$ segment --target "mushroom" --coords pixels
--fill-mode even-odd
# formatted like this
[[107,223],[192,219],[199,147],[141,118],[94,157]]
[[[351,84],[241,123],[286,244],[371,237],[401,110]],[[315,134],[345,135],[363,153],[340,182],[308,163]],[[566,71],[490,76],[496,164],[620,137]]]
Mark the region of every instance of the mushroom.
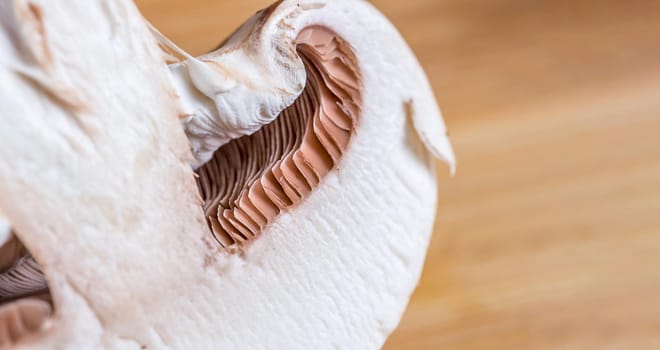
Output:
[[378,349],[397,324],[419,277],[435,214],[436,186],[433,156],[446,161],[453,172],[455,162],[443,121],[426,77],[409,48],[391,24],[367,2],[346,0],[282,0],[255,14],[216,50],[197,58],[187,54],[145,21],[130,0],[89,1],[1,0],[0,5],[0,102],[2,106],[0,136],[0,255],[0,346],[28,349],[308,349],[313,348]]

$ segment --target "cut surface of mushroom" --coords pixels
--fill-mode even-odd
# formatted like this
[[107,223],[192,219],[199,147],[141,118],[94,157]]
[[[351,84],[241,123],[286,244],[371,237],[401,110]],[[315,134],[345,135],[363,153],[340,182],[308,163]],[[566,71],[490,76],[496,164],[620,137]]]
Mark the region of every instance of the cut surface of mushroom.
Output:
[[263,127],[254,134],[233,140],[215,152],[212,159],[197,170],[198,182],[204,202],[204,209],[215,237],[226,248],[241,246],[255,238],[279,213],[297,204],[318,185],[329,171],[338,165],[358,125],[361,99],[361,79],[356,58],[349,45],[329,29],[319,26],[310,26],[301,31],[296,41],[297,49],[306,67],[307,83],[303,93],[271,123]]

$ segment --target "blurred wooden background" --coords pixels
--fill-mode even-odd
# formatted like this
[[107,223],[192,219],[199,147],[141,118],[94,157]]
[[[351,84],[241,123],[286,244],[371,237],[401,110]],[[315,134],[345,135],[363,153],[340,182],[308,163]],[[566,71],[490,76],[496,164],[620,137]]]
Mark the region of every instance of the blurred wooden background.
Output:
[[[385,349],[660,349],[660,1],[402,0],[373,0],[374,4],[396,24],[418,55],[431,80],[446,117],[460,164],[455,178],[441,175],[441,202],[434,237],[421,283],[398,330],[391,337]],[[149,20],[184,48],[198,55],[212,48],[253,12],[269,4],[270,0],[142,0],[137,2]]]

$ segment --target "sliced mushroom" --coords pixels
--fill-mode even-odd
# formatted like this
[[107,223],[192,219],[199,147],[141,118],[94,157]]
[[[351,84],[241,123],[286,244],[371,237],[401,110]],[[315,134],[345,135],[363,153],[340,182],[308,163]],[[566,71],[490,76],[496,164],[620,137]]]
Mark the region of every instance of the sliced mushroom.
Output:
[[[0,77],[2,105],[0,139],[0,209],[26,253],[10,265],[38,268],[47,280],[48,298],[42,303],[20,291],[5,307],[23,323],[18,332],[6,332],[2,342],[26,348],[189,349],[304,349],[317,348],[370,349],[379,348],[398,322],[420,275],[435,213],[436,187],[432,155],[446,160],[453,172],[454,158],[432,91],[413,54],[391,24],[366,2],[345,0],[281,1],[258,13],[227,39],[218,50],[197,58],[188,55],[146,23],[130,1],[52,1],[22,0],[1,2]],[[183,58],[167,66],[170,52]]]

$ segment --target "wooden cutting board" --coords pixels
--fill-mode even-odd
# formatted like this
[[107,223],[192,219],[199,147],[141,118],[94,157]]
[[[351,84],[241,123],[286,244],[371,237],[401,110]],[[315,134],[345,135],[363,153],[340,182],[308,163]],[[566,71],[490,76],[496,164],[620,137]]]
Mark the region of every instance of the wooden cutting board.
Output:
[[[419,57],[430,78],[445,115],[460,164],[455,178],[446,176],[446,168],[440,166],[441,199],[435,232],[423,277],[400,326],[384,348],[388,349],[660,349],[660,1],[382,0],[372,2],[398,26]],[[148,19],[184,48],[197,54],[210,50],[247,17],[271,1],[253,0],[214,1],[210,0],[142,0],[137,2]]]

